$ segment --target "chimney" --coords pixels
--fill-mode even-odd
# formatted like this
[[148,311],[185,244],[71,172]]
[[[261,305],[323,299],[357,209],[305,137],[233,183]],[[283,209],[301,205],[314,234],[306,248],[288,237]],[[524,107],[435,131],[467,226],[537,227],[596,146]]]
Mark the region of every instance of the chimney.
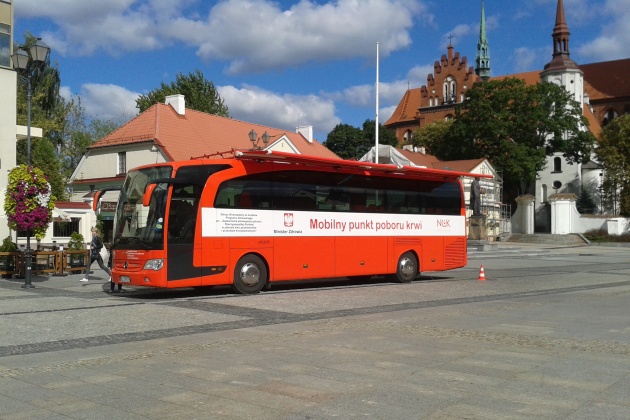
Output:
[[297,127],[296,132],[304,136],[309,143],[313,143],[313,127],[309,125],[307,126],[301,126]]
[[166,96],[165,101],[165,105],[169,105],[180,115],[185,115],[185,96],[180,94],[176,94],[174,95]]

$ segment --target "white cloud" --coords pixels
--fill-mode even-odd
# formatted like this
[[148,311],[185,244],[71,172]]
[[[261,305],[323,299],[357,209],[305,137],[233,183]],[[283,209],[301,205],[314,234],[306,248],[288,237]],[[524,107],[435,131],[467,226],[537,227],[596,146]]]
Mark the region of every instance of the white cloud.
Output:
[[[424,10],[420,2],[413,0],[341,0],[320,4],[309,1],[302,1],[285,10],[280,9],[278,3],[253,0],[227,1],[218,4],[210,12],[205,30],[180,32],[181,39],[199,47],[198,54],[204,60],[220,60],[229,62],[228,72],[232,74],[244,72],[252,72],[297,65],[309,62],[334,60],[339,58],[372,56],[375,42],[380,41],[382,56],[387,56],[390,52],[407,47],[411,44],[410,30],[413,25],[413,17]],[[249,23],[234,26],[235,21]]]
[[[96,118],[104,120],[111,120],[123,123],[137,115],[136,100],[140,93],[130,91],[122,87],[111,84],[83,84],[78,95],[81,99],[81,103],[84,108],[87,115],[92,118]],[[65,96],[70,91],[65,89],[63,91]]]
[[238,88],[231,86],[216,87],[228,107],[232,117],[241,120],[284,129],[293,132],[298,125],[312,125],[317,132],[327,132],[332,130],[336,125],[340,123],[340,119],[335,115],[336,110],[333,101],[313,95],[303,95],[279,94],[253,86],[245,86]]
[[[422,21],[433,21],[421,0],[339,0],[321,3],[311,0],[302,0],[283,10],[278,2],[269,0],[226,0],[219,2],[148,0],[115,0],[103,1],[67,0],[24,0],[16,3],[16,15],[22,17],[49,17],[58,27],[46,32],[46,41],[58,53],[64,55],[90,55],[101,49],[114,56],[130,51],[156,50],[181,41],[196,49],[198,56],[206,61],[228,61],[228,73],[254,72],[299,65],[310,62],[372,56],[375,42],[380,41],[383,56],[410,45],[414,17],[422,15]],[[208,11],[200,9],[213,5]]]
[[590,42],[577,49],[578,53],[593,60],[611,60],[625,58],[630,56],[630,0],[607,0],[604,6],[599,9],[600,13],[605,16],[605,21],[610,22],[602,27],[599,36]]
[[[433,72],[434,68],[431,64],[424,66],[415,66],[408,71],[407,80],[398,80],[391,82],[379,82],[379,106],[382,105],[386,109],[391,106],[395,108],[407,89],[411,87],[416,87],[427,84],[427,75]],[[330,100],[342,102],[355,107],[367,108],[374,107],[376,102],[375,93],[375,85],[357,85],[335,92],[322,92],[321,96]]]
[[116,57],[126,51],[152,50],[171,45],[171,40],[161,34],[166,22],[179,16],[185,7],[196,0],[181,0],[165,3],[165,0],[118,0],[96,1],[72,0],[21,0],[15,4],[15,17],[36,18],[50,18],[57,27],[40,34],[55,51],[62,55],[92,55],[96,50],[101,49]]

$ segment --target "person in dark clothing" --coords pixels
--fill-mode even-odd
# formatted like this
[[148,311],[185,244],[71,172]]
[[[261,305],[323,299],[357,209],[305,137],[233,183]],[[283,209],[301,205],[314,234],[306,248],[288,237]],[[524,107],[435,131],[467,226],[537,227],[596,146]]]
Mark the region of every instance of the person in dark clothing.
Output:
[[111,281],[111,271],[105,266],[102,258],[100,254],[100,251],[104,245],[100,237],[98,228],[94,227],[91,229],[92,235],[92,240],[90,246],[90,262],[86,268],[86,272],[84,278],[79,281],[84,282],[88,282],[88,275],[90,268],[94,261],[97,261],[101,269],[103,269],[108,275]]
[[[110,276],[110,293],[114,293],[115,291],[115,284],[112,280],[111,275]],[[110,270],[110,272],[111,274],[112,260],[113,259],[110,253],[110,257],[108,262],[108,266]],[[119,283],[118,286],[117,290],[118,292],[119,293],[123,292],[122,288],[122,284]]]

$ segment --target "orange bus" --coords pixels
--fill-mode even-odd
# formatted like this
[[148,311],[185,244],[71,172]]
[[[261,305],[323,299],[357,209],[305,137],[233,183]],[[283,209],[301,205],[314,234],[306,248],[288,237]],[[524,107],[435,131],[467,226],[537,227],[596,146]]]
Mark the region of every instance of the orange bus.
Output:
[[[121,189],[115,214],[112,253],[112,281],[128,285],[167,288],[231,285],[235,292],[249,294],[258,292],[272,282],[339,277],[369,278],[374,275],[384,275],[397,282],[410,282],[422,271],[439,271],[464,267],[467,262],[464,194],[460,177],[478,175],[452,171],[322,158],[272,151],[232,151],[229,158],[206,157],[177,162],[147,165],[130,170]],[[95,211],[103,194],[107,189],[98,191],[94,199]]]

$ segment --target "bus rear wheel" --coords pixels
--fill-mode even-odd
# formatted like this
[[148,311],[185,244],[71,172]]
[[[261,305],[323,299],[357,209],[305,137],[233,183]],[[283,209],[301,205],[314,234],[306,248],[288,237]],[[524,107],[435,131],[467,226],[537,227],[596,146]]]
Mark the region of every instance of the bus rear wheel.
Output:
[[415,255],[411,252],[404,252],[399,259],[396,268],[396,273],[392,275],[388,276],[389,279],[400,283],[406,283],[410,282],[417,277],[419,270],[418,261]]
[[243,294],[254,294],[260,292],[264,287],[267,284],[268,278],[266,265],[261,258],[255,255],[250,254],[244,256],[239,259],[235,267],[233,283],[232,287],[235,292]]

